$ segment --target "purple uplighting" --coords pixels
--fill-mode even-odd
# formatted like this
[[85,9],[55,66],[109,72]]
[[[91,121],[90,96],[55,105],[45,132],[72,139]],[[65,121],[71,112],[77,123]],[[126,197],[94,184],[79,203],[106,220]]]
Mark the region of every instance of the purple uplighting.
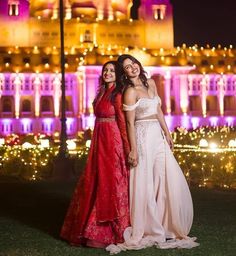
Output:
[[14,21],[27,19],[29,16],[29,0],[0,0],[0,16],[4,17],[5,19],[12,20]]
[[[81,15],[77,12],[77,6],[68,1],[65,12],[65,37],[66,75],[65,79],[66,95],[66,124],[68,136],[74,137],[80,129],[93,128],[95,119],[92,104],[98,88],[102,65],[108,60],[115,60],[120,54],[125,53],[131,54],[141,61],[148,76],[156,82],[158,93],[162,101],[162,107],[169,129],[173,131],[178,125],[187,129],[194,129],[200,126],[236,125],[236,97],[235,52],[231,44],[229,48],[223,47],[204,48],[196,45],[188,47],[184,44],[180,47],[174,47],[173,16],[172,6],[169,0],[143,0],[136,6],[135,17],[129,17],[130,0],[117,0],[115,5],[108,1],[91,1],[103,3],[104,6],[88,3],[82,3],[80,7]],[[4,135],[14,133],[20,134],[33,133],[45,133],[52,134],[61,130],[60,118],[61,114],[61,77],[60,70],[59,23],[58,2],[54,1],[0,0],[0,27],[2,35],[0,45],[2,50],[0,58],[0,134]],[[87,17],[93,19],[88,27]],[[125,30],[124,26],[130,29]]]
[[[213,126],[224,125],[236,125],[235,117],[228,115],[220,116],[220,105],[225,113],[232,113],[236,108],[234,101],[229,105],[224,105],[224,98],[234,96],[236,89],[235,87],[236,79],[235,75],[224,76],[225,83],[230,84],[227,88],[223,89],[223,97],[216,97],[222,93],[222,85],[219,84],[220,75],[208,75],[207,83],[204,75],[189,74],[189,68],[181,67],[144,67],[148,72],[149,76],[155,80],[159,77],[165,78],[162,82],[167,86],[157,89],[162,99],[162,105],[164,113],[168,112],[168,106],[170,106],[169,112],[166,116],[166,120],[169,127],[172,131],[176,126],[181,126],[187,128],[195,128],[205,125]],[[40,74],[40,78],[36,82],[35,74],[24,73],[20,73],[16,76],[5,73],[0,78],[0,82],[2,85],[2,94],[1,96],[3,112],[0,122],[2,134],[14,132],[18,133],[37,132],[52,133],[60,130],[59,118],[56,116],[60,108],[60,79],[57,81],[58,74]],[[84,128],[93,127],[95,118],[93,114],[92,104],[98,84],[101,70],[101,66],[92,66],[88,67],[83,67],[83,79],[78,80],[77,74],[66,74],[67,126],[68,134],[73,135],[79,129]],[[206,117],[203,116],[203,108],[201,103],[206,103]],[[18,120],[13,117],[18,114],[19,110],[20,125]],[[179,81],[181,81],[182,92],[179,91]],[[171,86],[168,85],[171,78]],[[202,94],[206,95],[204,100]],[[33,116],[39,116],[37,119]]]

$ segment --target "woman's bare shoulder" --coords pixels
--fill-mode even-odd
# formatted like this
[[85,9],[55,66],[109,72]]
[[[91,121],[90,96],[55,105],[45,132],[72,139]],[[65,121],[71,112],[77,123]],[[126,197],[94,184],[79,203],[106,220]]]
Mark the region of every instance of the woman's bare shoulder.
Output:
[[127,104],[134,104],[136,101],[137,96],[137,92],[135,88],[131,86],[127,88],[124,93],[124,103]]
[[128,86],[124,93],[124,95],[131,96],[135,96],[136,98],[137,92],[136,90],[133,86],[129,86],[129,88]]

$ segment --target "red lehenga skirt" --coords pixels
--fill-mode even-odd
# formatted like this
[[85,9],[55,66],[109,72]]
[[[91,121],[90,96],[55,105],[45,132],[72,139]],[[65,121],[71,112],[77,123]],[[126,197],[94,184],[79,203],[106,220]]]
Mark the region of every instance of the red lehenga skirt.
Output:
[[61,237],[73,245],[86,245],[95,243],[102,244],[104,247],[110,244],[123,242],[123,233],[126,227],[130,226],[129,210],[128,181],[129,183],[128,170],[125,161],[123,145],[119,129],[115,120],[107,122],[102,122],[96,121],[90,151],[84,172],[78,182],[61,231]]

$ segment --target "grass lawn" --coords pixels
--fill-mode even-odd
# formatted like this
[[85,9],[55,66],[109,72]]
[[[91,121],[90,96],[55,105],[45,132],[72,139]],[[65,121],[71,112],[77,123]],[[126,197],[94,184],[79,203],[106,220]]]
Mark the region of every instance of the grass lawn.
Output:
[[[102,249],[95,249],[75,247],[71,247],[65,242],[60,240],[58,234],[75,185],[75,183],[58,183],[44,182],[30,183],[0,180],[0,256],[85,256],[110,255]],[[219,191],[200,189],[193,189],[192,194],[194,203],[195,213],[194,223],[190,235],[198,237],[199,247],[190,250],[186,249],[176,249],[162,250],[154,248],[149,248],[144,250],[123,252],[118,255],[150,256],[154,255],[163,256],[236,256],[236,191]]]

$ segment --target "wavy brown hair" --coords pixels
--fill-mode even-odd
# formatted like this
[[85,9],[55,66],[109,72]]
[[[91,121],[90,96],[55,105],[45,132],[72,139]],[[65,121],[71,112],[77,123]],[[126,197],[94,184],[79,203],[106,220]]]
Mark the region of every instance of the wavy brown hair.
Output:
[[118,67],[118,78],[120,85],[121,83],[120,87],[125,88],[128,86],[130,86],[134,87],[134,83],[127,77],[125,71],[123,67],[123,64],[126,59],[130,59],[133,62],[138,64],[140,69],[140,73],[139,77],[144,86],[149,87],[147,80],[146,72],[141,64],[136,58],[131,55],[127,54],[120,55],[117,61],[119,66]]

